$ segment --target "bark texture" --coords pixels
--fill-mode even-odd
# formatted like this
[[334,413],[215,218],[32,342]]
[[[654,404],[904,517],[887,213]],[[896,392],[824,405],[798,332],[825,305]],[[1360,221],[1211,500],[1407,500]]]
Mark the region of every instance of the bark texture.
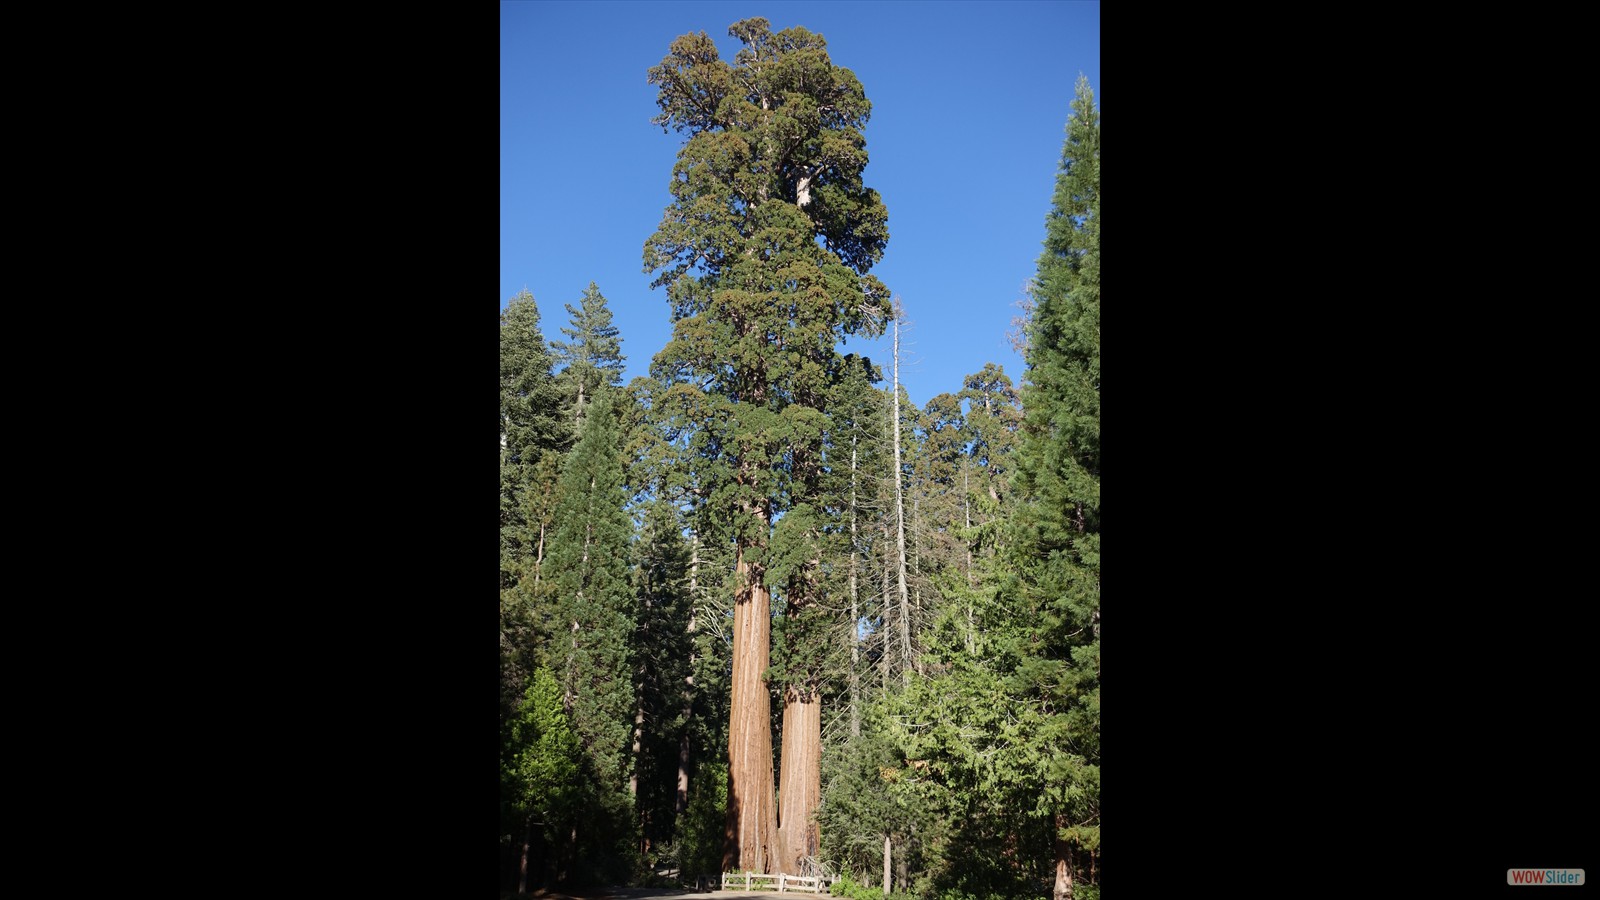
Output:
[[821,735],[820,697],[812,690],[791,691],[786,694],[783,718],[779,818],[784,855],[782,871],[788,874],[802,874],[801,859],[816,855],[819,842],[818,826],[811,820],[820,801],[820,759]]
[[741,587],[735,603],[729,746],[730,771],[724,871],[737,871],[740,867],[762,872],[776,872],[775,865],[779,863],[774,786],[770,700],[764,675],[770,664],[770,594],[762,582],[763,570],[748,563],[740,546],[735,566]]

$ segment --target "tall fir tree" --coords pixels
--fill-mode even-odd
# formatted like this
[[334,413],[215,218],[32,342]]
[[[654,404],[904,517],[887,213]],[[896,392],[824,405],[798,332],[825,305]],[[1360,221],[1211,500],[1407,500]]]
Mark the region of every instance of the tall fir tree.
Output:
[[636,712],[630,648],[634,599],[629,567],[632,522],[625,509],[624,471],[612,391],[602,389],[584,420],[582,436],[565,461],[560,484],[560,505],[547,562],[548,575],[554,582],[555,629],[547,646],[547,662],[561,686],[563,705],[581,742],[597,788],[599,806],[587,825],[597,832],[591,844],[616,854],[618,865],[633,852],[628,794],[630,727]]
[[612,325],[612,314],[596,284],[591,281],[584,293],[577,308],[568,302],[565,306],[571,326],[560,328],[561,332],[569,338],[565,341],[551,340],[551,347],[559,374],[558,379],[571,410],[571,418],[575,425],[581,422],[586,408],[602,385],[616,387],[620,385],[625,358],[622,354],[618,329]]
[[534,605],[553,506],[553,477],[570,439],[570,427],[562,420],[560,394],[551,371],[552,362],[540,327],[540,314],[534,298],[525,289],[512,298],[500,316],[500,530],[502,645],[502,719],[521,698],[529,669],[529,658],[538,640]]
[[[770,657],[771,586],[766,572],[773,524],[788,509],[794,482],[804,484],[821,459],[826,394],[842,368],[836,345],[844,335],[881,329],[888,293],[867,271],[880,258],[887,238],[887,214],[879,196],[860,180],[867,158],[862,130],[871,108],[854,73],[831,64],[823,37],[797,27],[774,34],[763,17],[732,24],[728,32],[744,43],[731,66],[719,59],[715,45],[705,34],[681,36],[648,80],[659,87],[657,124],[689,132],[669,185],[674,200],[644,249],[646,271],[661,271],[654,285],[666,287],[674,321],[673,340],[654,358],[653,373],[675,386],[657,401],[680,412],[701,470],[706,514],[731,522],[737,578],[734,619],[727,867],[785,871],[800,854],[784,848],[775,811],[769,690],[762,678]],[[810,809],[784,812],[808,820]]]
[[1015,485],[1021,500],[1013,520],[1013,546],[1022,609],[1032,623],[1024,630],[1011,688],[1040,712],[1041,723],[1033,738],[1042,776],[1036,811],[1049,817],[1054,827],[1055,900],[1070,899],[1081,856],[1098,852],[1099,835],[1100,416],[1099,171],[1099,115],[1087,80],[1079,77],[1036,283],[1034,317],[1029,329],[1028,370]]
[[[534,297],[525,290],[512,297],[500,315],[500,743],[502,772],[510,770],[516,749],[513,724],[539,653],[542,636],[537,605],[544,540],[550,521],[553,478],[569,433],[560,415],[560,403]],[[522,802],[509,793],[514,787],[502,778],[502,849],[509,861],[527,854],[525,830],[510,812]]]
[[635,545],[635,602],[631,643],[636,695],[632,745],[633,763],[631,791],[646,848],[672,840],[677,811],[677,779],[681,753],[686,748],[693,709],[693,600],[690,588],[692,549],[683,537],[677,510],[668,502],[658,500],[645,506],[642,529]]
[[533,463],[542,452],[564,450],[570,445],[572,432],[560,417],[560,393],[552,375],[553,362],[545,343],[538,306],[532,294],[525,289],[512,297],[500,316],[500,416],[502,464],[524,465]]

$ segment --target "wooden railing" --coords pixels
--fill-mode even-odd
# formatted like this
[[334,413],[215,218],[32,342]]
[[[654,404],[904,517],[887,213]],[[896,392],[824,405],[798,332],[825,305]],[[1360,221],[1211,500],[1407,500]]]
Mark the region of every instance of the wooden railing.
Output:
[[803,876],[783,874],[743,873],[722,873],[722,890],[742,889],[748,891],[753,890],[800,891],[814,893],[827,893],[829,885],[837,881],[839,877]]

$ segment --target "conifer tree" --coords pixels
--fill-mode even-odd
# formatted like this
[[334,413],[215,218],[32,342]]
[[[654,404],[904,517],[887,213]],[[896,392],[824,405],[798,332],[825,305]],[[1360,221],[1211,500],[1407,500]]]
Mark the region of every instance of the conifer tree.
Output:
[[[762,677],[770,657],[771,599],[767,557],[773,523],[789,508],[792,484],[804,484],[821,460],[826,393],[841,369],[836,344],[844,335],[882,328],[887,292],[867,271],[880,257],[887,239],[886,212],[877,193],[861,184],[867,159],[862,131],[871,108],[854,73],[831,64],[823,37],[797,27],[774,34],[763,17],[735,22],[729,32],[744,44],[730,67],[705,34],[680,36],[648,80],[659,87],[657,124],[689,132],[670,184],[673,200],[644,250],[646,271],[661,271],[654,285],[666,287],[674,321],[673,339],[654,360],[653,373],[675,387],[656,402],[678,411],[696,457],[706,514],[730,523],[735,551],[734,657],[729,747],[729,844],[723,865],[786,872],[799,853],[784,850],[778,835],[772,769],[770,702]],[[784,814],[809,819],[811,810],[787,810]]]
[[621,353],[619,331],[612,324],[612,314],[596,284],[591,281],[576,309],[569,302],[565,306],[571,325],[560,329],[570,339],[565,341],[550,341],[566,401],[570,404],[572,422],[581,423],[585,408],[602,385],[619,386],[625,358]]
[[656,501],[646,507],[642,531],[636,544],[635,597],[631,643],[635,683],[635,711],[632,741],[633,768],[630,789],[645,842],[654,845],[671,839],[676,813],[678,758],[685,745],[693,709],[692,680],[693,603],[690,588],[691,548],[683,539],[677,512],[668,502]]
[[553,450],[560,451],[570,446],[571,429],[562,422],[559,414],[560,395],[552,375],[552,362],[540,326],[540,313],[532,294],[525,289],[512,298],[500,315],[500,403],[502,464],[524,465],[533,463],[541,453]]
[[562,702],[592,764],[599,786],[606,795],[625,796],[630,725],[635,712],[630,649],[634,600],[629,568],[632,523],[625,510],[623,470],[611,392],[603,389],[584,421],[582,436],[566,459],[560,485],[561,499],[547,563],[548,576],[555,582],[553,602],[560,630],[552,634],[548,647],[548,663],[562,689]]
[[534,671],[510,726],[511,755],[502,763],[502,786],[522,834],[517,893],[526,893],[529,886],[531,857],[534,882],[555,874],[558,861],[550,852],[559,846],[579,813],[583,788],[579,775],[580,747],[561,706],[559,689],[550,671],[542,666]]
[[[500,727],[502,771],[509,771],[515,748],[512,725],[538,655],[542,634],[537,602],[544,535],[549,524],[553,478],[568,432],[560,417],[560,403],[534,297],[525,290],[512,297],[500,317]],[[503,816],[502,846],[508,850],[521,843],[524,856],[527,848],[521,825]],[[507,792],[513,790],[503,779],[501,806],[507,812],[519,802]]]
[[1079,77],[1034,293],[1037,304],[1029,330],[1028,371],[1015,485],[1021,499],[1011,527],[1022,611],[1031,623],[1023,632],[1011,689],[1040,713],[1041,720],[1027,751],[1037,754],[1042,783],[1035,810],[1054,824],[1055,899],[1071,898],[1076,858],[1096,852],[1099,840],[1100,378],[1099,215],[1099,118],[1087,80]]
[[[527,497],[525,488],[534,480],[535,471],[542,458],[565,450],[570,432],[560,418],[560,400],[540,326],[539,311],[532,295],[524,291],[515,296],[501,314],[500,351],[501,588],[504,593],[533,571],[537,548],[537,523],[529,524],[529,505],[537,507],[538,502]],[[519,699],[523,691],[519,684],[513,693]]]

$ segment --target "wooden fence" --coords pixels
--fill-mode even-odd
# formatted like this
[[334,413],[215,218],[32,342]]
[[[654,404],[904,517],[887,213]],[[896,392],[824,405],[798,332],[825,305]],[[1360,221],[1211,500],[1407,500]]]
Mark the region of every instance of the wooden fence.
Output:
[[783,874],[745,873],[722,873],[722,890],[775,890],[779,892],[798,891],[821,894],[827,892],[830,885],[839,880],[837,876],[830,877],[816,876],[802,876]]

